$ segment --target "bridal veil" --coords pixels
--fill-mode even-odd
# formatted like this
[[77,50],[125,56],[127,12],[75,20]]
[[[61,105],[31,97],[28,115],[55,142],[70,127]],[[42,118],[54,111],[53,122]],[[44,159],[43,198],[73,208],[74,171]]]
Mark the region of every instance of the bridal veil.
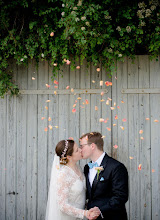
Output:
[[45,220],[51,220],[60,219],[60,210],[58,206],[57,197],[57,180],[58,174],[60,167],[60,158],[55,154],[52,166],[51,175],[50,185],[49,189],[47,205],[46,214]]

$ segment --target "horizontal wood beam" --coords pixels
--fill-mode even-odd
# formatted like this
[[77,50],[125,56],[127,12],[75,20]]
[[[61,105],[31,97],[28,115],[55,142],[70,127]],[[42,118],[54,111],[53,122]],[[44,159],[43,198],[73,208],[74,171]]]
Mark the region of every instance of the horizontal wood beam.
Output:
[[55,94],[55,91],[56,91],[57,96],[58,95],[68,95],[83,94],[99,94],[103,91],[104,93],[108,93],[108,90],[106,89],[74,89],[74,90],[72,93],[71,90],[54,90],[49,89],[47,90],[19,90],[19,93],[23,95],[44,95],[42,94],[47,95],[47,94],[50,95]]
[[121,93],[126,94],[160,94],[160,88],[151,88],[149,89],[123,89],[122,88]]

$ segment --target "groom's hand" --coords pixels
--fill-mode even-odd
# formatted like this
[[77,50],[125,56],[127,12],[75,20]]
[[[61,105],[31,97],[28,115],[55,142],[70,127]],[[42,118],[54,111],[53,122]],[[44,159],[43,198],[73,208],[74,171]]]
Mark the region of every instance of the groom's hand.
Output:
[[98,219],[96,218],[100,215],[100,211],[98,207],[93,207],[95,208],[90,208],[92,209],[88,210],[88,219],[91,220]]

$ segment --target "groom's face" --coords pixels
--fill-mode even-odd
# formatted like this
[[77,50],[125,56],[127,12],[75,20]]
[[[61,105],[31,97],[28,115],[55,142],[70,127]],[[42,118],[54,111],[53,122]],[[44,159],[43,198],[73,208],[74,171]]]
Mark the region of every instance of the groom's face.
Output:
[[80,140],[80,145],[82,152],[82,157],[83,159],[87,159],[91,157],[92,153],[92,144],[88,144],[87,138],[85,137]]

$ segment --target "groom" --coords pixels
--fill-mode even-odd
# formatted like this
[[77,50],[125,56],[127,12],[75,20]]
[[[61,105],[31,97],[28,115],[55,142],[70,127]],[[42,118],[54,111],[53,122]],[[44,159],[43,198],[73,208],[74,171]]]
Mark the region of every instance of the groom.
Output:
[[82,156],[84,160],[89,158],[93,161],[84,166],[84,173],[86,178],[87,192],[87,198],[88,200],[87,209],[90,209],[94,207],[98,207],[101,213],[96,220],[104,219],[109,220],[127,220],[127,215],[125,205],[128,199],[128,174],[127,170],[124,165],[106,154],[103,150],[103,146],[104,142],[101,134],[97,132],[93,132],[91,133],[87,133],[80,137],[80,144],[82,151]]

